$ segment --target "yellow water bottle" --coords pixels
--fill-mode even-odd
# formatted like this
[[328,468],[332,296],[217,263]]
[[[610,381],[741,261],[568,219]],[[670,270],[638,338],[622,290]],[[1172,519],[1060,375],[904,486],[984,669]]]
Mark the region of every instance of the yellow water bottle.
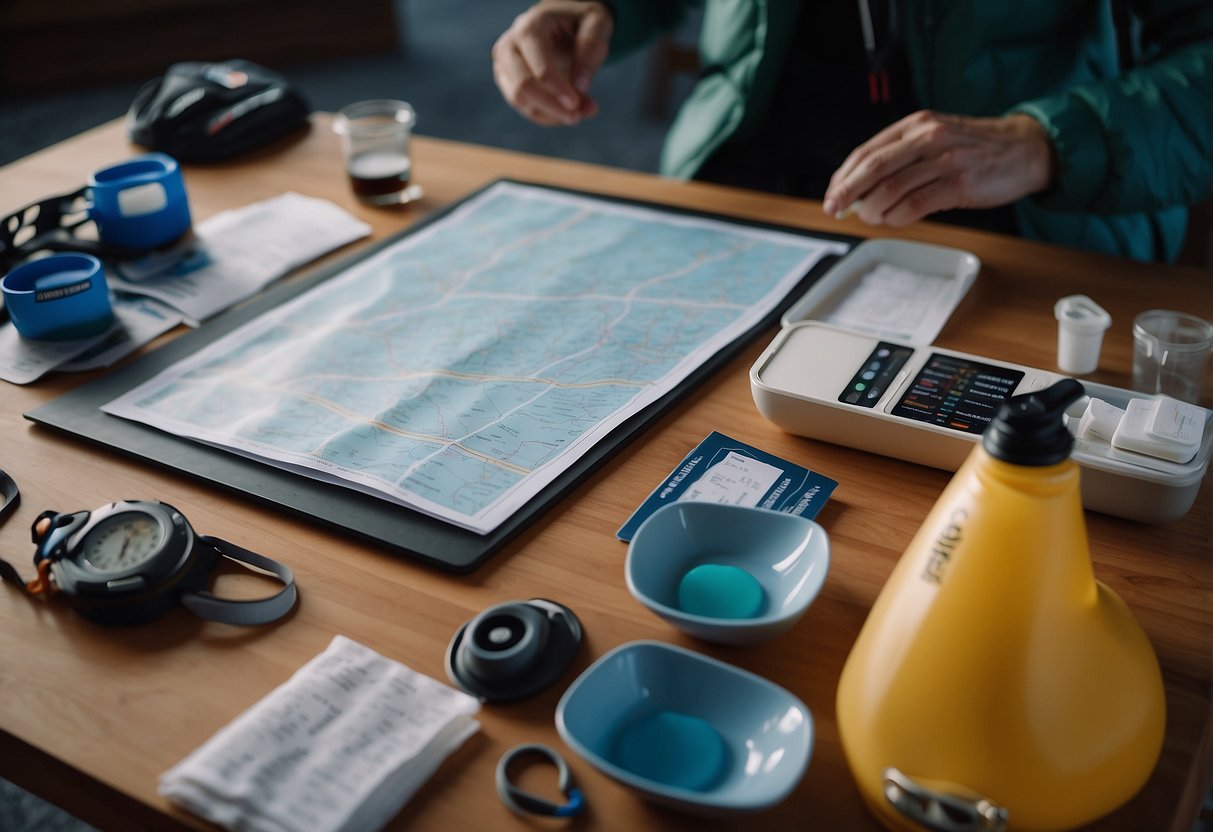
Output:
[[1130,799],[1148,779],[1161,751],[1165,721],[1164,691],[1158,663],[1148,639],[1121,599],[1093,576],[1080,494],[1078,465],[1070,459],[1071,437],[1064,424],[1063,410],[1084,393],[1080,383],[1066,379],[1041,392],[1009,399],[950,483],[905,552],[869,614],[842,672],[835,703],[843,749],[866,802],[886,827],[901,830],[1064,830],[1095,820]]

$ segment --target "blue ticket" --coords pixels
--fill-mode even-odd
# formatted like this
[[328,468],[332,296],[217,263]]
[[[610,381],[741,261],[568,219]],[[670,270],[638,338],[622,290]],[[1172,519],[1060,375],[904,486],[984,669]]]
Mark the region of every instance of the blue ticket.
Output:
[[813,519],[838,485],[836,481],[714,431],[699,444],[649,496],[617,532],[619,540],[629,541],[642,523],[661,506],[678,501],[701,501],[761,507]]

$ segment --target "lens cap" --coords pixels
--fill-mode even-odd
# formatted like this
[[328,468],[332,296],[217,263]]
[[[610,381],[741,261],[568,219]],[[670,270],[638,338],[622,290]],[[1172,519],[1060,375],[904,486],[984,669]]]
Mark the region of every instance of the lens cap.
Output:
[[582,627],[576,615],[564,605],[544,599],[532,599],[527,601],[510,601],[490,607],[459,628],[447,649],[446,664],[449,677],[460,688],[486,702],[506,702],[521,699],[537,693],[557,680],[571,664],[582,641]]

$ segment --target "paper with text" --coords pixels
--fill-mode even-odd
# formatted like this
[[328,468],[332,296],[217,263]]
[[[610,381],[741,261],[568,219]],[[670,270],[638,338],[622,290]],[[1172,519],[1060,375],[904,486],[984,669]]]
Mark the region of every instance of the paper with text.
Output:
[[381,828],[407,801],[450,753],[477,731],[478,700],[408,668],[340,635],[327,649],[160,777],[160,792],[195,813],[228,829],[270,832],[366,832]]
[[857,332],[872,334],[885,340],[900,340],[912,344],[929,343],[948,319],[967,287],[950,276],[920,273],[886,263],[881,263],[862,277],[859,283],[839,306],[824,318],[828,323]]
[[287,272],[370,233],[370,227],[330,201],[288,192],[280,196],[221,213],[200,223],[194,231],[200,247],[197,257],[187,257],[179,266],[148,279],[130,280],[111,274],[109,280],[114,290],[151,297],[176,309],[191,323],[201,322],[257,292]]

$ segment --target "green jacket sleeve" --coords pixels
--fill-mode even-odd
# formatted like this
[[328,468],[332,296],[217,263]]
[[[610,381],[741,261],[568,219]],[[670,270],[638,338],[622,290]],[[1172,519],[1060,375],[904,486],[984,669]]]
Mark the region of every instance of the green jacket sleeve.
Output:
[[613,0],[607,4],[614,14],[614,30],[610,45],[610,59],[616,59],[639,49],[649,43],[661,34],[675,29],[682,21],[688,10],[702,4],[694,0]]
[[1213,3],[1167,0],[1134,2],[1134,14],[1141,22],[1141,57],[1133,68],[1112,79],[1080,85],[1015,106],[1011,112],[1024,112],[1040,121],[1053,141],[1059,160],[1058,185],[1036,199],[1042,206],[1060,210],[1078,210],[1109,214],[1158,210],[1169,205],[1197,202],[1207,197],[1213,184]]

